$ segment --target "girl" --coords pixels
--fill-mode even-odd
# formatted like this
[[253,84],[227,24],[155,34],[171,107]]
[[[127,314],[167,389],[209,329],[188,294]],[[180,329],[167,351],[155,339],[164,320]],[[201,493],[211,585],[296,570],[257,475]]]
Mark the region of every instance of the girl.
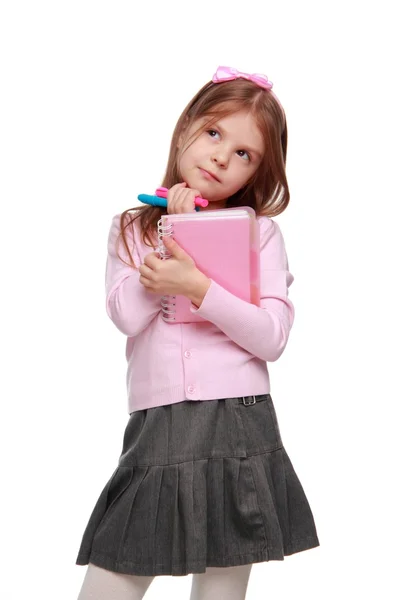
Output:
[[[211,598],[241,600],[245,596],[252,563],[273,560],[319,546],[314,520],[307,498],[284,447],[272,398],[267,363],[278,359],[285,349],[294,318],[294,307],[287,294],[292,281],[281,231],[271,217],[282,213],[290,199],[285,173],[287,138],[286,116],[266,76],[243,73],[221,66],[210,81],[194,96],[180,117],[173,134],[163,186],[168,187],[168,208],[145,206],[114,216],[110,230],[106,276],[106,311],[118,329],[127,336],[127,378],[129,419],[124,434],[122,451],[116,469],[100,495],[84,532],[76,564],[88,566],[79,599],[89,598],[123,600],[142,598],[155,575],[193,575],[191,600]],[[175,241],[163,238],[172,258],[164,262],[157,252],[157,222],[162,214],[193,211],[196,195],[209,199],[207,210],[247,205],[255,209],[260,227],[261,304],[260,308],[236,297],[199,271],[191,258]],[[183,294],[191,300],[191,310],[206,319],[201,323],[170,324],[162,319],[160,300],[163,294]]]

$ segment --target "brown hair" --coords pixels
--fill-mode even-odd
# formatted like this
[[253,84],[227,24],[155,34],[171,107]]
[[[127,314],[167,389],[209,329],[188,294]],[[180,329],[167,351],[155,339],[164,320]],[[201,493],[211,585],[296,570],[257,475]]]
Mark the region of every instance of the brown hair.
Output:
[[[202,87],[186,107],[179,118],[172,136],[167,167],[161,185],[168,188],[182,181],[179,169],[179,157],[178,144],[186,129],[199,119],[209,115],[210,120],[197,130],[198,136],[219,119],[238,111],[246,110],[254,117],[263,139],[266,150],[263,158],[257,170],[249,181],[243,188],[227,199],[225,207],[248,206],[253,208],[257,215],[275,216],[283,212],[288,205],[290,197],[286,175],[287,129],[285,113],[275,95],[268,90],[262,88],[250,81],[241,78],[217,84],[209,82]],[[125,210],[120,217],[120,234],[131,261],[131,267],[135,266],[124,231],[127,227],[132,225],[134,220],[139,219],[143,243],[151,246],[156,244],[157,223],[161,216],[167,213],[167,208],[146,205]],[[136,211],[132,216],[131,211]]]

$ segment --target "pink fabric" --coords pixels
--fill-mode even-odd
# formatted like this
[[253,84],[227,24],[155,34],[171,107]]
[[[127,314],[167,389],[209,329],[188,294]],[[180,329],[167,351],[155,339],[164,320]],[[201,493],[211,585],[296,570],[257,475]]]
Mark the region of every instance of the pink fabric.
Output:
[[[267,363],[276,361],[285,349],[294,318],[294,307],[288,296],[288,289],[294,279],[289,270],[283,236],[277,223],[268,217],[259,217],[261,252],[261,307],[256,306],[234,296],[213,281],[200,307],[191,309],[209,321],[204,323],[171,324],[163,321],[160,308],[160,296],[149,293],[139,282],[140,273],[117,258],[115,245],[119,230],[119,214],[112,219],[108,242],[108,254],[106,270],[106,312],[117,328],[126,336],[128,412],[190,400],[204,401],[214,399],[263,394],[271,391]],[[129,244],[136,266],[142,264],[144,257],[155,249],[144,245],[141,240],[137,220],[132,233],[127,227]],[[119,255],[129,261],[124,247],[121,242],[118,247]]]
[[224,66],[219,66],[211,79],[215,83],[221,83],[239,78],[243,78],[251,81],[261,87],[270,91],[271,95],[273,96],[280,107],[284,116],[285,112],[281,103],[276,95],[272,90],[273,84],[265,74],[248,74],[239,71],[235,68]]
[[267,76],[262,74],[249,74],[239,71],[235,68],[224,66],[219,66],[216,72],[213,76],[212,81],[215,83],[219,83],[232,80],[239,78],[243,78],[249,80],[266,89],[272,89],[273,83],[269,81]]

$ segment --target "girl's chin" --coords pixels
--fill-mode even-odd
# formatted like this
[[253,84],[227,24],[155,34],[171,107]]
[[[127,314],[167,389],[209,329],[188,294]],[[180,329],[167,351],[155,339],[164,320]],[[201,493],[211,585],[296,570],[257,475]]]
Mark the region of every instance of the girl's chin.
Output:
[[213,190],[213,182],[208,180],[201,176],[198,171],[198,175],[196,178],[195,173],[192,173],[186,177],[183,177],[182,180],[186,182],[188,188],[199,190],[201,197],[206,199],[213,203],[223,203],[224,199],[220,198],[219,196],[215,197],[215,190]]

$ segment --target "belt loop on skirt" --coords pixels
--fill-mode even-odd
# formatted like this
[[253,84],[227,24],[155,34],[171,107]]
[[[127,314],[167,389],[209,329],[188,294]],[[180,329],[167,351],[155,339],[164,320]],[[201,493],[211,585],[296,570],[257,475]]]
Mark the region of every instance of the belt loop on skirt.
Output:
[[[240,403],[241,402],[246,406],[254,405],[256,402],[256,397],[254,394],[253,396],[241,397]],[[250,401],[247,401],[248,400]]]

